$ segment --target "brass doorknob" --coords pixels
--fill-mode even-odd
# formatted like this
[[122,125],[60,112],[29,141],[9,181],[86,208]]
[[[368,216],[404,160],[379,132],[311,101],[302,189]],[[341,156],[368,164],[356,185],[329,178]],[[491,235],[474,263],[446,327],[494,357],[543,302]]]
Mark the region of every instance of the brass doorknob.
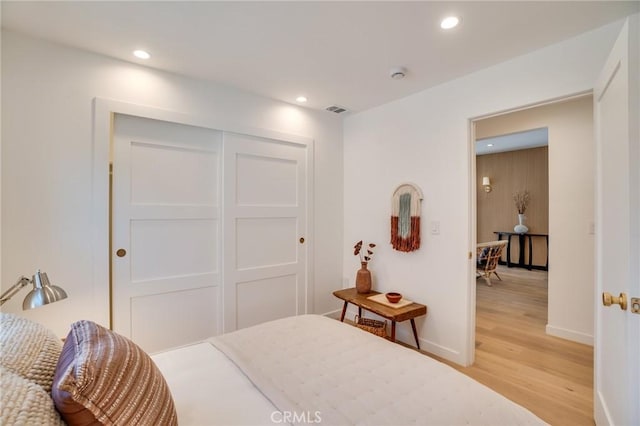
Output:
[[116,251],[116,255],[119,257],[124,257],[126,254],[126,250],[124,249],[119,249]]
[[305,239],[304,237],[300,237],[299,240],[300,244],[304,244],[305,240]]
[[622,310],[627,310],[627,297],[625,293],[622,293],[617,297],[605,291],[602,296],[604,306],[610,306],[613,304],[618,304]]

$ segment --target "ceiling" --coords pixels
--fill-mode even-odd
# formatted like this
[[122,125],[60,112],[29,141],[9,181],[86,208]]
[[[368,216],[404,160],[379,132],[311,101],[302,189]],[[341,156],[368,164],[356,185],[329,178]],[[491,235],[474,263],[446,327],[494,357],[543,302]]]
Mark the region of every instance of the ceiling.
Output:
[[[297,96],[306,95],[308,107],[322,109],[330,105],[340,105],[351,111],[360,111],[398,99],[458,77],[571,37],[614,21],[638,11],[640,2],[598,1],[570,2],[481,2],[379,2],[371,1],[337,2],[326,1],[252,2],[189,2],[145,1],[103,2],[97,1],[55,2],[4,1],[2,5],[2,27],[109,56],[192,77],[216,82],[294,104]],[[451,13],[460,16],[463,22],[455,29],[446,31],[439,27],[440,20]],[[388,71],[395,66],[405,66],[408,71],[404,79],[392,80]],[[130,53],[139,47],[149,51],[152,56],[147,62],[134,58]]]
[[548,145],[548,127],[513,133],[504,135],[476,140],[476,155],[481,155],[540,147]]

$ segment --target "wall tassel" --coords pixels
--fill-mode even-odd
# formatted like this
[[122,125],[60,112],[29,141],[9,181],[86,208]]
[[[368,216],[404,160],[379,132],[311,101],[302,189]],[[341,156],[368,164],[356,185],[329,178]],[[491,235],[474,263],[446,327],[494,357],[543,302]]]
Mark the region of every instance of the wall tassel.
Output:
[[420,226],[421,202],[423,198],[422,193],[418,187],[412,184],[401,184],[395,191],[392,198],[391,233],[391,243],[394,249],[403,252],[410,252],[419,249],[421,241],[420,238]]

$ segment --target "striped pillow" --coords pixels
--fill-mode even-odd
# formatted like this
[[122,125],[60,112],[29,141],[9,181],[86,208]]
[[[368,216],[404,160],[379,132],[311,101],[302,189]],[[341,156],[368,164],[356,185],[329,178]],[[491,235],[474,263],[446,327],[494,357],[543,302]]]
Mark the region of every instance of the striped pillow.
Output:
[[177,425],[177,415],[169,389],[161,373],[148,355],[134,343],[124,337],[90,321],[83,320],[73,324],[63,347],[54,378],[52,394],[56,407],[66,422],[71,425]]

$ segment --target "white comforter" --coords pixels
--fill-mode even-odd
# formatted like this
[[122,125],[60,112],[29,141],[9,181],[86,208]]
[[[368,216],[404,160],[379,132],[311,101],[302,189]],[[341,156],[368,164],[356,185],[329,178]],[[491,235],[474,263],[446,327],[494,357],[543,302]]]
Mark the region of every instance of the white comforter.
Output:
[[418,353],[355,328],[322,316],[306,315],[274,321],[213,338],[208,340],[230,358],[281,413],[270,419],[276,423],[286,421],[295,424],[319,423],[326,425],[534,425],[545,424],[530,412],[488,388],[448,366]]

